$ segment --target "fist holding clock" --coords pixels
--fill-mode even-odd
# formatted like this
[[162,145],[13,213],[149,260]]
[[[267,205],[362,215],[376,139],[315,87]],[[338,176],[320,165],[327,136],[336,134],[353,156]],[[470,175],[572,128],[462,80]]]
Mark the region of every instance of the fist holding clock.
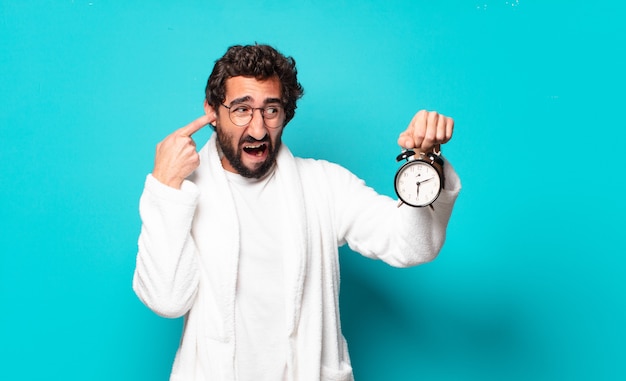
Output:
[[407,160],[397,171],[394,182],[394,188],[400,200],[400,205],[405,204],[416,207],[421,207],[431,205],[438,197],[444,185],[443,168],[443,160],[440,156],[440,145],[446,143],[451,139],[454,126],[453,119],[432,111],[423,110],[416,113],[408,127],[398,138],[398,144],[405,149],[398,157],[396,161]]

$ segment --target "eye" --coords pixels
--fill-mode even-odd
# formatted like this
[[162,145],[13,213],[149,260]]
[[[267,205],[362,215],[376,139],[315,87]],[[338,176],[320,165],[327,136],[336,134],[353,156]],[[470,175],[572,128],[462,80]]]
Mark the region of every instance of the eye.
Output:
[[252,108],[246,105],[239,105],[237,106],[232,108],[231,111],[234,113],[238,115],[245,115],[250,113],[251,109]]
[[264,110],[264,115],[268,117],[273,117],[277,116],[280,111],[280,107],[278,106],[267,106]]

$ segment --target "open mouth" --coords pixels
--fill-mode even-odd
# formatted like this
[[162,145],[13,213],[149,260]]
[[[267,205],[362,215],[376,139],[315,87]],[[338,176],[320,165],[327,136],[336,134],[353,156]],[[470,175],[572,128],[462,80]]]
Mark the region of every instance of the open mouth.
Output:
[[260,157],[264,155],[268,148],[267,144],[265,143],[258,143],[260,144],[250,145],[246,145],[243,147],[243,151],[250,155]]

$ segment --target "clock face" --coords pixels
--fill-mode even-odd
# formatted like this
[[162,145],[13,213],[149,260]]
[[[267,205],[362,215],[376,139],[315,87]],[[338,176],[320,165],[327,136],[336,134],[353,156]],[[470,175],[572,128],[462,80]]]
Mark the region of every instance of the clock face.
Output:
[[395,183],[395,189],[398,196],[403,202],[412,206],[425,206],[429,205],[436,200],[440,192],[441,186],[441,179],[436,169],[428,163],[420,160],[414,160],[403,165],[396,174]]

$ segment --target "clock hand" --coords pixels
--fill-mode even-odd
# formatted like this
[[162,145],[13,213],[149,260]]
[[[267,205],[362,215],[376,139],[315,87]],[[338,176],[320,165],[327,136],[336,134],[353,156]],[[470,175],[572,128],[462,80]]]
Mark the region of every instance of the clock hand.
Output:
[[431,180],[435,178],[433,177],[435,176],[431,177],[427,179],[420,181],[419,181],[415,184],[419,185],[423,183]]

